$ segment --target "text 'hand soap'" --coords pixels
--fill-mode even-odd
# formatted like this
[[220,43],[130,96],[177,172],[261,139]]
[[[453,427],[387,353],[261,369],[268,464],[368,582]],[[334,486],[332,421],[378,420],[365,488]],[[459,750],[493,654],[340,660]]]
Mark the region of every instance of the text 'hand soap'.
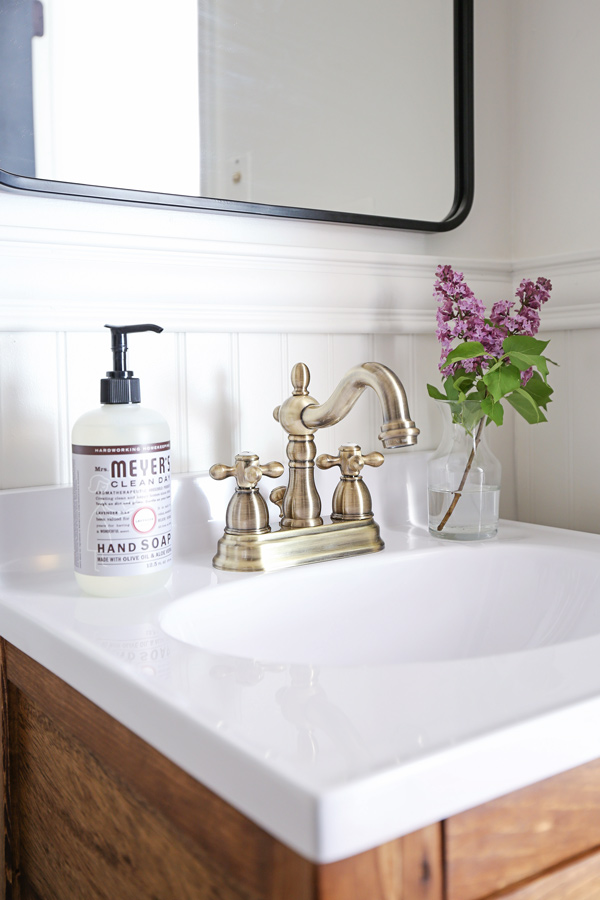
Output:
[[163,329],[155,325],[109,326],[112,337],[113,368],[101,382],[101,407],[83,415],[75,423],[72,433],[75,574],[80,587],[89,594],[111,597],[126,596],[153,591],[165,584],[170,576],[172,563],[170,434],[168,423],[161,414],[140,406],[140,383],[126,367],[127,334],[148,331],[160,333]]

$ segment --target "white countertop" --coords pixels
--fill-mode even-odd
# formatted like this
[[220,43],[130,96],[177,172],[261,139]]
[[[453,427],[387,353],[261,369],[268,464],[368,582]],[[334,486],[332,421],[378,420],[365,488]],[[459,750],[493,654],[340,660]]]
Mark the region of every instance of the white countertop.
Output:
[[[502,521],[498,539],[464,546],[434,540],[425,531],[424,454],[407,451],[386,456],[386,465],[367,476],[386,547],[382,554],[326,563],[270,575],[240,575],[215,571],[210,564],[232,487],[184,475],[174,483],[175,542],[178,549],[172,582],[157,594],[135,599],[105,600],[81,595],[72,573],[71,494],[69,487],[1,492],[0,633],[267,830],[309,859],[324,863],[347,857],[600,755],[600,536]],[[413,662],[410,655],[334,659],[335,664],[261,657],[260,661],[228,652],[200,648],[170,637],[159,625],[171,604],[199,591],[194,602],[207,603],[249,585],[248,603],[261,584],[282,585],[282,606],[288,593],[321,581],[331,586],[368,578],[372,566],[385,564],[399,591],[419,592],[400,573],[417,559],[447,572],[448,594],[432,611],[430,625],[438,649]],[[500,650],[477,656],[463,650],[444,653],[444,637],[459,591],[478,592]],[[537,597],[537,608],[558,580],[562,586],[544,623],[545,635],[528,646],[526,638],[502,644],[503,603],[508,617]],[[489,572],[495,589],[472,583],[468,573],[475,562]],[[529,561],[527,583],[516,600],[520,561]],[[446,625],[435,610],[444,608],[449,616]]]

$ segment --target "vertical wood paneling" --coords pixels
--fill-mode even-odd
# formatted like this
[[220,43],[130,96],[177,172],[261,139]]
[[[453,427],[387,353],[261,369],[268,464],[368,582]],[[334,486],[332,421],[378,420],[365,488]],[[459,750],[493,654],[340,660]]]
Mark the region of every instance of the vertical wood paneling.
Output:
[[[306,361],[311,371],[310,391],[320,403],[327,399],[347,369],[370,358],[383,362],[397,373],[406,389],[411,415],[420,429],[419,450],[433,449],[439,441],[440,422],[426,389],[427,381],[439,385],[439,347],[434,334],[407,335],[245,334],[163,333],[130,339],[129,364],[142,381],[142,403],[163,413],[171,424],[175,471],[206,471],[215,461],[230,462],[241,449],[255,449],[263,459],[285,459],[285,435],[272,417],[272,410],[290,394],[290,369],[295,362]],[[594,464],[594,450],[600,443],[600,418],[589,414],[589,397],[585,387],[594,368],[600,329],[553,333],[548,353],[562,365],[550,371],[555,398],[548,411],[549,424],[529,426],[508,408],[502,429],[490,428],[490,443],[503,465],[502,517],[600,532],[596,498],[600,495],[600,471]],[[0,334],[2,436],[1,441],[1,484],[3,488],[62,483],[70,479],[70,432],[76,417],[99,404],[99,381],[111,364],[108,332],[92,332]],[[366,391],[346,420],[317,434],[318,452],[336,453],[341,442],[356,439],[366,453],[378,448],[379,406],[372,391]]]
[[186,334],[187,421],[188,443],[188,463],[190,471],[207,471],[215,462],[233,463],[235,440],[238,426],[237,363],[233,352],[235,343],[229,334]]
[[330,376],[331,337],[325,334],[318,335],[290,334],[287,338],[287,364],[285,390],[289,393],[291,389],[290,375],[291,369],[296,363],[303,362],[309,367],[311,377],[309,391],[319,402],[323,402],[329,395],[333,387]]
[[413,336],[407,335],[382,334],[373,336],[373,357],[375,361],[383,363],[396,373],[405,388],[411,415],[415,420],[415,413],[413,408],[415,404],[415,340]]
[[[141,401],[144,406],[159,412],[168,420],[171,432],[173,470],[178,473],[188,461],[181,456],[179,439],[180,429],[178,354],[177,337],[174,333],[142,334],[129,336],[127,364],[141,383]],[[67,352],[68,427],[69,435],[76,419],[82,414],[100,406],[100,381],[112,367],[112,358],[109,330],[103,329],[92,333],[68,333],[66,342]]]
[[[572,369],[577,353],[569,357],[569,342],[565,332],[556,332],[551,335],[551,342],[547,352],[551,358],[560,363],[560,367],[551,367],[549,379],[554,391],[547,415],[548,422],[535,425],[528,424],[518,415],[515,419],[515,446],[517,497],[517,515],[520,520],[569,528],[575,527],[570,513],[572,493],[571,443],[581,440],[570,425],[571,413],[569,394]],[[584,478],[584,470],[579,469],[578,480]],[[577,423],[578,431],[582,424]]]
[[442,431],[441,418],[434,403],[429,396],[427,389],[427,383],[441,387],[441,378],[438,367],[440,359],[440,346],[434,333],[425,335],[416,335],[411,338],[413,348],[414,366],[414,382],[410,399],[412,415],[417,425],[421,430],[419,438],[419,447],[423,450],[431,450],[436,448],[439,443]]
[[[287,337],[288,363],[287,380],[285,385],[286,397],[291,389],[289,374],[293,365],[299,362],[303,362],[309,367],[311,378],[308,391],[320,404],[328,398],[335,387],[332,360],[332,336],[324,334],[319,335],[315,334],[306,335],[292,334]],[[318,432],[315,439],[318,453],[334,453],[336,449],[333,429],[329,428]]]
[[170,427],[172,448],[171,453],[173,472],[185,471],[187,467],[187,448],[180,445],[181,430],[180,423],[181,407],[179,387],[178,346],[178,334],[165,332],[158,335],[150,332],[130,336],[128,340],[128,365],[141,380],[141,401],[144,406],[159,412],[167,419]]
[[505,402],[504,421],[500,428],[491,423],[488,427],[488,443],[491,449],[500,461],[502,468],[502,475],[500,499],[500,514],[502,518],[517,519],[516,461],[515,448],[515,420],[518,414]]
[[100,380],[112,366],[112,359],[110,351],[110,336],[108,331],[101,330],[91,333],[66,333],[66,381],[69,436],[74,423],[79,416],[100,406]]
[[57,349],[57,335],[52,333],[19,333],[0,333],[0,487],[7,488],[55,484],[60,482],[61,469],[59,458],[59,407]]
[[176,400],[177,404],[177,415],[178,431],[176,435],[172,435],[172,446],[175,442],[178,448],[179,466],[178,472],[190,472],[189,448],[188,415],[188,397],[187,390],[188,386],[187,371],[187,336],[184,332],[175,334],[176,348],[177,386]]
[[67,336],[65,332],[57,333],[57,384],[58,406],[58,419],[57,423],[58,431],[59,480],[61,484],[68,484],[72,477],[70,432],[69,427],[68,394],[67,349]]
[[[570,528],[600,533],[600,468],[598,461],[600,442],[600,415],[598,409],[597,390],[598,354],[600,347],[600,329],[584,330],[565,334],[564,356],[561,353],[561,376],[567,375],[564,398],[568,418],[560,423],[565,431],[570,455],[569,464]],[[553,339],[549,349],[551,357],[557,358]],[[554,384],[556,370],[553,366],[551,376]],[[550,409],[554,414],[554,403]]]
[[406,393],[411,416],[420,431],[418,445],[420,449],[427,449],[431,444],[432,438],[428,419],[429,411],[424,379],[431,381],[433,376],[428,372],[430,352],[429,342],[423,340],[424,336],[388,334],[390,335],[376,335],[374,343],[374,358],[391,368],[400,378]]
[[286,440],[281,426],[273,419],[272,412],[290,392],[288,375],[284,373],[284,348],[281,335],[263,334],[240,334],[239,339],[239,396],[240,446],[234,448],[234,454],[244,450],[252,451],[258,454],[262,462],[277,460],[286,462],[285,450]]
[[[374,425],[376,409],[378,421],[381,417],[379,411],[379,404],[372,390],[367,389],[345,419],[337,425],[326,430],[331,432],[330,441],[333,445],[332,453],[336,453],[340,445],[355,442],[361,446],[363,454],[382,449],[377,437],[379,429]],[[372,337],[368,335],[337,335],[332,338],[331,355],[331,369],[335,387],[350,368],[365,362],[370,361],[374,350]]]

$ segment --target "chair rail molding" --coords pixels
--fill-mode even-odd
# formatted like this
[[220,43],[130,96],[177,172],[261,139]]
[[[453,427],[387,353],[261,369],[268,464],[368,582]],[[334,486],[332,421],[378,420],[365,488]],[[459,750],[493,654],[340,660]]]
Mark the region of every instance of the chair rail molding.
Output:
[[[298,333],[428,333],[434,328],[435,302],[431,294],[438,260],[432,256],[368,250],[310,248],[268,243],[239,243],[228,241],[39,228],[27,226],[0,226],[0,265],[4,274],[0,288],[0,328],[5,331],[33,330],[38,331],[88,330],[97,327],[99,305],[105,319],[159,315],[165,328],[176,331]],[[468,273],[472,288],[501,296],[510,291],[512,271],[509,263],[495,260],[453,259],[451,263]]]
[[168,236],[18,225],[0,225],[0,265],[4,274],[0,286],[0,329],[4,331],[73,331],[97,329],[100,306],[103,320],[155,316],[168,330],[198,332],[309,333],[432,333],[436,305],[431,292],[438,262],[447,262],[464,272],[470,285],[486,304],[511,295],[523,277],[549,276],[555,285],[551,301],[544,312],[544,331],[600,327],[600,297],[596,288],[600,274],[600,253],[576,253],[514,261],[470,258],[442,259],[438,256],[374,250],[327,249],[260,242],[252,243],[194,237]]

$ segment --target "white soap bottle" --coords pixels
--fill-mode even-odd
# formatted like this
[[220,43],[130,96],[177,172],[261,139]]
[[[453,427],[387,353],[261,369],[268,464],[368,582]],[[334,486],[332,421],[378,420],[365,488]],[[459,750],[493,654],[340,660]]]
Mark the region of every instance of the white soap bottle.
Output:
[[101,407],[83,415],[75,422],[72,434],[74,539],[76,581],[85,592],[96,596],[115,597],[146,593],[162,587],[169,579],[172,565],[170,439],[168,422],[160,413],[147,409],[140,404],[140,383],[126,367],[127,334],[146,331],[162,332],[160,326],[144,324],[129,326],[109,326],[112,337],[113,368],[101,382]]

